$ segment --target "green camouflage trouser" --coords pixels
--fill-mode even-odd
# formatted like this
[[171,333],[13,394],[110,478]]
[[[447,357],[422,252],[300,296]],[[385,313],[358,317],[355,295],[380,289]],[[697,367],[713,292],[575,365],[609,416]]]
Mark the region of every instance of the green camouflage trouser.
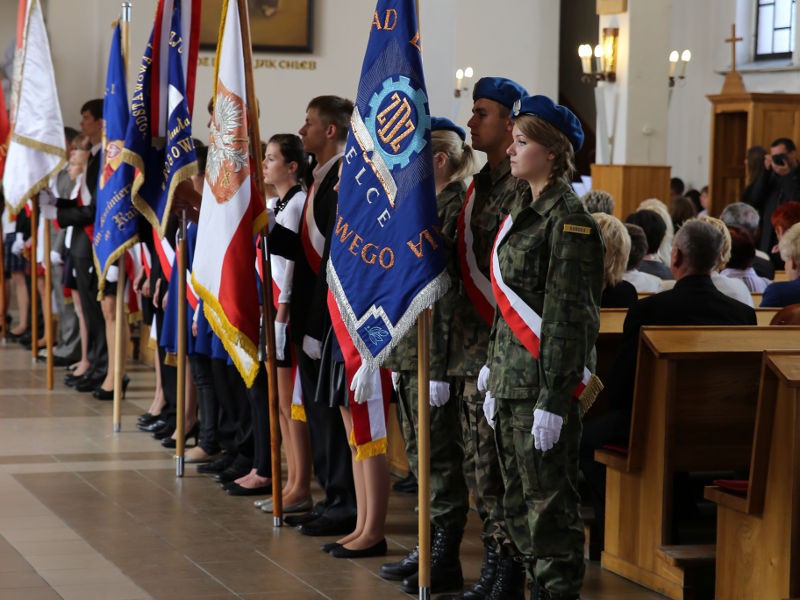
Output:
[[535,449],[531,432],[533,421],[533,403],[529,400],[513,400],[497,398],[496,430],[495,434],[506,493],[503,502],[506,527],[513,543],[539,585],[544,587],[554,599],[577,598],[580,592],[585,568],[583,555],[584,537],[583,523],[579,514],[579,495],[577,489],[580,441],[582,430],[582,419],[580,404],[574,401],[564,421],[559,441],[551,450],[544,453]]
[[[451,398],[443,407],[431,407],[430,428],[430,484],[431,522],[434,526],[445,529],[463,529],[466,525],[468,506],[468,494],[463,471],[464,450],[461,435],[460,410],[460,389],[451,382]],[[417,432],[418,417],[418,379],[416,373],[405,371],[400,371],[398,390],[402,429],[405,441],[407,455],[412,472],[418,477]]]
[[475,502],[476,508],[483,524],[482,540],[493,545],[498,550],[507,543],[508,535],[505,529],[502,503],[505,490],[501,473],[493,431],[487,422],[483,412],[483,402],[485,394],[478,391],[476,386],[477,378],[469,377],[463,380],[462,429],[465,450],[464,471],[466,482]]

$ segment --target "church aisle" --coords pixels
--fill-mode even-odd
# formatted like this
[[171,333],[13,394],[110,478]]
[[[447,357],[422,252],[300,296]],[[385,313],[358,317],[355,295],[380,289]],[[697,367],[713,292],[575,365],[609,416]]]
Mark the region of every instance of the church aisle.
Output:
[[[189,599],[313,599],[410,598],[395,585],[376,576],[382,562],[401,558],[415,542],[416,515],[414,497],[391,494],[388,528],[389,557],[340,561],[319,552],[320,539],[301,536],[289,527],[273,531],[270,517],[252,507],[252,499],[228,497],[211,478],[197,474],[193,465],[187,465],[185,478],[175,479],[172,454],[135,428],[136,416],[146,409],[152,397],[153,371],[138,364],[129,370],[132,381],[123,409],[122,434],[111,432],[111,405],[62,386],[62,369],[57,369],[55,391],[47,393],[44,365],[31,366],[30,354],[14,344],[0,347],[0,600],[80,600]],[[596,562],[589,565],[582,597],[588,600],[652,599],[661,597],[603,571]],[[476,518],[472,514],[461,552],[467,580],[477,578],[481,557]]]

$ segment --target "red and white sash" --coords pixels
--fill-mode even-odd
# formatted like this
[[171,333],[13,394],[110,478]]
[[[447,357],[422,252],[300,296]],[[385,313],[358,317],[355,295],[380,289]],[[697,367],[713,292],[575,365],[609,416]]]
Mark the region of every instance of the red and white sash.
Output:
[[[256,268],[259,279],[263,286],[264,278],[262,267],[262,262],[263,246],[260,235],[257,239],[256,254]],[[279,299],[282,292],[278,282],[273,273],[272,280],[273,306],[276,311],[279,309]]]
[[175,258],[175,251],[166,239],[159,237],[157,229],[153,227],[154,244],[155,250],[165,278],[170,283],[172,265]]
[[300,231],[302,244],[307,261],[314,273],[319,275],[325,243],[325,237],[318,227],[314,217],[315,186],[312,184],[307,196],[306,202],[303,209]]
[[[527,350],[538,360],[540,353],[540,342],[542,318],[536,312],[519,297],[513,289],[504,282],[499,265],[498,252],[498,247],[505,238],[513,225],[513,218],[509,214],[500,227],[493,247],[491,259],[491,282],[498,308],[514,334]],[[580,396],[592,378],[592,374],[584,365],[582,379],[573,394],[576,398]]]
[[461,277],[468,296],[482,319],[488,324],[492,324],[496,304],[490,280],[479,270],[474,250],[474,241],[471,223],[475,197],[474,182],[472,182],[467,191],[466,199],[460,214],[458,224],[458,241],[457,245],[460,264]]

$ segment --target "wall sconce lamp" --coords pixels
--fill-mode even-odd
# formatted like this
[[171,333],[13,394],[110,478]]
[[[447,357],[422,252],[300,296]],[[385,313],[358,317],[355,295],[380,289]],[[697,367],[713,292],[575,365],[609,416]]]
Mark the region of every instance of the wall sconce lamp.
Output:
[[[603,28],[601,42],[592,49],[590,44],[579,45],[578,52],[582,65],[582,71],[581,82],[596,85],[600,81],[606,81],[612,83],[616,81],[617,50],[617,44],[619,32],[619,28]],[[594,55],[594,62],[591,60]]]
[[[464,69],[457,69],[456,74],[456,85],[454,91],[454,95],[456,98],[460,98],[463,92],[468,92],[470,89],[470,81],[474,75],[474,71],[472,67],[468,66]],[[467,82],[464,82],[465,78]]]
[[686,68],[691,59],[691,52],[689,49],[685,49],[681,54],[676,50],[671,51],[669,55],[669,87],[671,88],[675,86],[676,80],[681,80],[685,79]]

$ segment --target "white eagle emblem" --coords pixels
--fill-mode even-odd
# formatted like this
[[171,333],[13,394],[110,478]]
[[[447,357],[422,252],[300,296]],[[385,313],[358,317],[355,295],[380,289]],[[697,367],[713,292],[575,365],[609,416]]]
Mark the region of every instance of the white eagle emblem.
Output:
[[247,136],[244,114],[244,105],[241,99],[220,85],[216,99],[213,119],[211,125],[206,176],[209,183],[214,190],[217,201],[222,202],[229,200],[249,174],[249,140]]

